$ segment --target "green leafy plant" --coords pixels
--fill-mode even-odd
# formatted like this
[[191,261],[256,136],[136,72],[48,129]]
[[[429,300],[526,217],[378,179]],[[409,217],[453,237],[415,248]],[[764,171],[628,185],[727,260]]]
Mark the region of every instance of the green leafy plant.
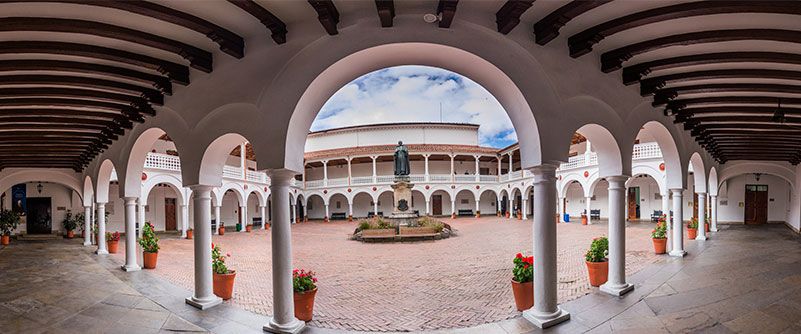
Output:
[[311,271],[307,271],[303,269],[293,269],[293,291],[296,292],[301,293],[309,291],[316,289],[317,278],[314,277],[315,273]]
[[667,215],[665,214],[663,214],[658,218],[658,222],[661,223],[665,223],[667,219]]
[[390,229],[394,226],[389,222],[380,217],[372,217],[374,218],[361,220],[359,223],[359,230],[380,229]]
[[138,241],[144,252],[153,253],[157,253],[159,249],[158,241],[159,240],[155,233],[153,223],[147,222],[143,228],[142,233],[142,238]]
[[667,231],[665,223],[661,221],[661,222],[657,223],[656,227],[652,230],[651,234],[652,238],[657,239],[662,239],[666,238]]
[[231,257],[230,253],[222,254],[220,246],[216,245],[212,243],[212,268],[214,273],[219,274],[230,274],[234,272],[233,270],[229,270],[226,264],[225,259]]
[[79,228],[83,231],[85,231],[85,216],[83,212],[80,212],[76,214],[75,213],[74,218],[78,227]]
[[514,265],[513,272],[513,278],[515,282],[522,283],[531,282],[533,279],[533,256],[525,257],[522,253],[518,253],[513,260]]
[[120,239],[120,233],[116,231],[114,233],[106,232],[106,240],[109,241],[119,241]]
[[598,237],[593,239],[590,248],[585,255],[586,262],[604,262],[608,255],[608,241],[607,237]]
[[20,215],[14,211],[8,210],[2,210],[0,213],[0,235],[10,235],[17,227],[20,221]]
[[78,227],[78,223],[74,215],[69,211],[67,211],[67,212],[62,223],[63,226],[66,231],[73,231]]
[[438,232],[442,232],[442,229],[443,231],[445,224],[440,221],[439,221],[432,217],[428,216],[420,217],[417,221],[418,226],[425,227],[429,227],[433,228]]
[[693,217],[687,225],[687,228],[692,229],[697,229],[698,227],[698,222],[697,218]]

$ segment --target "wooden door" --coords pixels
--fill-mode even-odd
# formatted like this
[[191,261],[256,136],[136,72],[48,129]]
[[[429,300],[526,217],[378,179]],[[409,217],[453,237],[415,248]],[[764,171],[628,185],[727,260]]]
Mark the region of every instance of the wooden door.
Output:
[[432,198],[432,214],[436,216],[438,215],[442,215],[442,196],[440,195],[433,195]]
[[633,187],[628,189],[627,200],[628,211],[628,215],[627,219],[632,220],[637,220],[637,205],[639,200],[637,194],[638,187]]
[[51,197],[36,197],[34,198],[27,198],[26,229],[28,234],[52,234],[51,204]]
[[170,231],[177,230],[176,217],[176,198],[165,198],[165,230]]
[[768,185],[746,185],[745,194],[745,207],[744,222],[747,224],[763,224],[767,222],[768,198]]
[[[698,219],[698,214],[699,210],[698,209],[698,194],[696,193],[694,193],[693,200],[693,218]],[[702,224],[704,222],[699,222],[699,224]]]

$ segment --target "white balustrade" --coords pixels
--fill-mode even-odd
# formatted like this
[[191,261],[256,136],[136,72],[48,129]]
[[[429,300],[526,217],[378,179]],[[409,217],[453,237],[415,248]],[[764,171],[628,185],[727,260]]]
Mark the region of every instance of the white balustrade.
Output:
[[381,175],[377,176],[377,183],[390,183],[394,182],[394,175]]
[[483,182],[496,182],[498,179],[496,175],[480,175],[480,181]]
[[430,174],[430,181],[433,182],[449,182],[452,180],[451,175],[447,174]]
[[318,188],[323,187],[324,183],[324,181],[322,180],[306,180],[306,188]]
[[418,175],[410,175],[409,177],[411,182],[425,182],[425,175],[420,174]]
[[361,176],[357,177],[352,177],[351,180],[351,184],[355,185],[370,184],[373,182],[372,176]]
[[331,186],[344,186],[348,185],[348,178],[329,178],[328,181],[328,185]]
[[510,179],[518,179],[522,177],[522,171],[515,171],[510,174]]
[[661,150],[657,142],[651,142],[650,143],[636,144],[633,149],[633,154],[632,159],[642,159],[661,158],[662,156]]
[[467,174],[469,175],[455,175],[455,181],[460,182],[475,182],[475,175],[471,175]]
[[155,153],[148,153],[146,157],[145,164],[144,168],[158,169],[174,171],[181,171],[180,166],[180,159],[178,156],[174,156],[165,154]]
[[223,165],[223,177],[227,178],[238,179],[242,179],[241,167],[238,167],[225,165],[224,167]]

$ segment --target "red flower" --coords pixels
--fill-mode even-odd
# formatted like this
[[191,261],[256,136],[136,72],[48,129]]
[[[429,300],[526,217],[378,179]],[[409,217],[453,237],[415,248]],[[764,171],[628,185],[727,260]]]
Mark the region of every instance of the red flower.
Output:
[[215,247],[214,243],[211,244],[212,249],[216,248]]
[[517,253],[516,256],[516,258],[521,259],[523,258],[523,255],[521,253]]
[[312,278],[312,280],[315,284],[317,281],[317,279],[316,278]]
[[529,265],[533,265],[533,256],[529,256],[531,257],[527,257],[523,259],[523,262]]
[[528,269],[529,268],[529,264],[524,264],[524,269]]

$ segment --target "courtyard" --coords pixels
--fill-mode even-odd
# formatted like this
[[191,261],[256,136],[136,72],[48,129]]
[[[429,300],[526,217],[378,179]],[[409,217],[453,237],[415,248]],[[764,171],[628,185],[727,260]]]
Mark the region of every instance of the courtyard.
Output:
[[[457,232],[458,236],[443,240],[408,243],[377,243],[367,244],[347,239],[356,226],[356,222],[336,221],[325,223],[316,221],[292,225],[293,265],[297,268],[311,269],[317,273],[319,284],[314,319],[309,325],[316,327],[365,331],[413,331],[470,327],[517,317],[520,313],[515,308],[510,285],[512,259],[517,252],[532,253],[532,222],[493,217],[445,219]],[[222,236],[214,235],[213,242],[232,254],[229,266],[237,271],[234,295],[227,303],[263,315],[272,314],[271,255],[269,231],[255,230],[251,233],[229,232]],[[606,222],[583,226],[579,223],[558,224],[558,299],[562,304],[598,289],[589,285],[583,257],[592,238],[608,234]],[[158,267],[153,272],[190,291],[193,286],[192,242],[167,233],[161,238]],[[658,258],[653,252],[650,235],[653,223],[631,223],[627,230],[626,272],[630,276]],[[116,256],[120,261],[124,261],[123,241]]]

